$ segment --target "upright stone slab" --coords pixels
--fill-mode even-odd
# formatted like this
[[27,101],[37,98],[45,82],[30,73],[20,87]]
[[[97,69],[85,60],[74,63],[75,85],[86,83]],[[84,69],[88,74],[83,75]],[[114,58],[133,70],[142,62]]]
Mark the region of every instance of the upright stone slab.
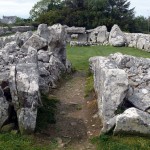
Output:
[[126,95],[128,88],[128,79],[127,75],[124,70],[118,69],[115,64],[116,63],[113,64],[109,59],[102,57],[98,57],[95,59],[93,58],[89,60],[92,61],[93,61],[93,66],[92,64],[94,71],[94,86],[97,93],[98,99],[99,116],[101,117],[103,125],[103,129],[101,130],[104,132],[106,132],[111,129],[114,125],[115,121],[111,121],[111,122],[109,121],[117,115],[115,114],[119,106],[123,101]]
[[12,102],[17,113],[18,122],[20,131],[23,134],[30,133],[34,132],[36,125],[37,110],[38,108],[41,104],[39,88],[39,74],[37,60],[37,54],[36,50],[30,47],[29,46],[28,52],[28,56],[20,63],[11,67],[10,72],[10,77],[9,81],[10,83],[10,87],[12,98]]
[[124,34],[120,29],[118,25],[114,25],[111,30],[109,36],[109,43],[113,46],[119,47],[124,46],[125,46],[126,42],[126,38]]

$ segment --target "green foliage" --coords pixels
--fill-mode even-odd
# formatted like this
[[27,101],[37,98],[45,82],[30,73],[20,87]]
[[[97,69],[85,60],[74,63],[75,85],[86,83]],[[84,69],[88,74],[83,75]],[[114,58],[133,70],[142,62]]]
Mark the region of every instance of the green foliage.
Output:
[[59,102],[58,101],[55,97],[51,97],[49,98],[48,96],[44,95],[41,96],[43,106],[38,109],[37,120],[36,130],[37,129],[39,131],[45,128],[47,128],[48,124],[52,123],[51,124],[55,123],[55,115],[57,106],[55,105]]
[[113,24],[118,23],[116,24],[120,25],[123,30],[128,30],[132,22],[133,24],[134,11],[134,7],[133,9],[129,9],[130,4],[131,3],[126,0],[74,0],[62,0],[64,1],[58,0],[40,0],[40,1],[36,3],[30,12],[31,17],[33,20],[37,20],[40,23],[46,23],[50,25],[57,23],[65,24],[71,26],[83,26],[87,28],[94,28],[101,25],[106,25],[109,29],[111,28]]
[[148,29],[149,31],[148,27],[149,25],[148,24],[150,24],[150,22],[148,23],[148,19],[142,16],[139,16],[135,18],[134,21],[134,27],[132,26],[133,27],[129,30],[136,32],[137,33],[148,33]]
[[35,137],[29,136],[25,136],[18,134],[8,133],[2,134],[1,132],[0,137],[0,150],[52,150],[56,149],[57,145],[57,144],[58,143],[49,141],[46,145],[41,143],[40,145],[40,143]]
[[150,140],[146,138],[136,136],[132,137],[128,136],[114,136],[104,135],[99,136],[101,137],[94,138],[90,141],[93,141],[91,142],[97,145],[97,150],[146,150],[150,149]]

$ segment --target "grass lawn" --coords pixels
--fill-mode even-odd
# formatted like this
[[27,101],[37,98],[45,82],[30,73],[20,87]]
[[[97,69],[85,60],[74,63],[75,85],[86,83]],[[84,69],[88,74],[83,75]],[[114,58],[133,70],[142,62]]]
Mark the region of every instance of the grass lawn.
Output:
[[[68,58],[71,62],[76,71],[84,71],[88,72],[89,64],[88,60],[89,60],[90,57],[95,56],[107,56],[110,54],[118,52],[122,52],[121,53],[130,55],[140,57],[150,58],[150,53],[142,51],[137,49],[124,47],[119,48],[115,47],[107,46],[101,46],[81,47],[72,47],[68,46],[67,49],[67,54]],[[97,148],[97,150],[150,150],[150,139],[142,137],[134,136],[122,136],[102,135],[99,137],[94,137],[96,138],[92,139],[92,143],[96,144]],[[93,91],[93,75],[91,75],[87,77],[87,81],[85,89],[85,96],[88,96],[89,92]]]
[[118,52],[122,52],[121,53],[130,55],[140,57],[150,58],[150,53],[139,50],[134,48],[123,47],[117,48],[119,47],[105,46],[98,46],[82,47],[70,47],[68,44],[67,49],[67,55],[68,59],[72,62],[73,67],[77,70],[88,70],[89,62],[88,64],[88,59],[93,56],[108,56],[110,54]]

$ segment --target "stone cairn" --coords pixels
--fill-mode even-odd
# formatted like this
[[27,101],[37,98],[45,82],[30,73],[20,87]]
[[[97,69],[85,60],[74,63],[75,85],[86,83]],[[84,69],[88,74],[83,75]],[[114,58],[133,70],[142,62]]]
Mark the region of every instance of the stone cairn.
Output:
[[[0,128],[2,128],[10,123],[14,123],[14,126],[18,126],[19,129],[22,134],[26,133],[30,133],[34,132],[36,125],[36,121],[38,108],[42,106],[42,103],[40,93],[48,93],[50,89],[57,87],[56,82],[60,79],[62,74],[68,72],[71,68],[70,64],[66,59],[66,32],[64,27],[59,24],[48,27],[46,24],[40,24],[36,33],[28,32],[23,33],[17,32],[15,35],[1,38],[0,47],[1,47],[0,52]],[[14,117],[17,120],[13,120]]]
[[100,56],[90,58],[90,67],[94,75],[94,87],[97,94],[97,98],[100,118],[102,118],[103,127],[101,133],[107,133],[112,130],[115,135],[122,133],[134,134],[150,136],[150,59],[132,57],[134,56],[123,55],[120,53],[116,53],[106,57],[98,57]]

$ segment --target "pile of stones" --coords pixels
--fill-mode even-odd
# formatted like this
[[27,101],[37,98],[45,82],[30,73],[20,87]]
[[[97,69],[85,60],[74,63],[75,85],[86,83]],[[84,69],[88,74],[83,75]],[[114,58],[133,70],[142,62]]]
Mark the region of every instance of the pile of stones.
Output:
[[[13,123],[18,126],[21,133],[32,133],[35,129],[36,125],[36,121],[38,108],[42,106],[41,93],[47,94],[52,88],[56,88],[58,80],[60,79],[62,74],[71,71],[71,67],[70,63],[66,59],[66,33],[65,29],[62,25],[58,24],[49,27],[45,24],[41,24],[35,33],[30,32],[22,33],[18,32],[13,36],[3,38],[0,51],[0,105],[0,128],[2,128],[10,123]],[[17,118],[14,122],[13,118]]]
[[150,135],[150,59],[146,58],[139,58],[131,56],[125,55],[120,54],[122,53],[116,53],[106,57],[98,57],[100,56],[90,58],[90,67],[94,75],[94,87],[97,94],[97,98],[100,118],[102,118],[103,128],[101,132],[103,133],[107,133],[112,130],[114,134],[126,133],[131,134],[145,135],[148,136]]

